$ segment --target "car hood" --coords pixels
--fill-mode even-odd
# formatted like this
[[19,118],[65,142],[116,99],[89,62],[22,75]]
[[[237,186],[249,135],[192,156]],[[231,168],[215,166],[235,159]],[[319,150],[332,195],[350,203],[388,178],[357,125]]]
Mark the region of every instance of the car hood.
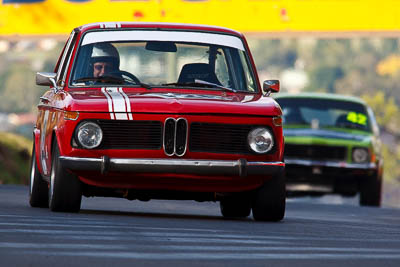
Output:
[[361,133],[358,131],[349,131],[343,130],[343,131],[324,129],[300,128],[284,128],[283,132],[284,132],[285,137],[290,137],[318,139],[330,139],[356,141],[365,142],[370,139],[370,135],[367,133]]
[[159,92],[152,90],[141,92],[127,89],[115,88],[107,89],[103,88],[100,90],[75,90],[67,93],[66,110],[85,112],[118,112],[178,114],[227,114],[269,116],[277,116],[282,114],[281,109],[275,100],[269,97],[263,97],[257,94],[236,94],[221,92],[215,92],[209,93],[204,91],[198,92],[187,92],[181,93],[173,92]]

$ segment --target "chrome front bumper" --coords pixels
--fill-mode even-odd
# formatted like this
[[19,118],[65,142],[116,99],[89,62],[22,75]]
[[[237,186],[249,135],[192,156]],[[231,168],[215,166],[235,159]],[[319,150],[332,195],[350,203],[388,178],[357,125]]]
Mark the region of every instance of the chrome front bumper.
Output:
[[376,163],[348,163],[344,162],[328,161],[308,160],[298,159],[285,159],[285,164],[290,165],[312,166],[319,167],[328,167],[339,168],[352,169],[356,169],[367,170],[376,169],[377,167]]
[[209,175],[222,175],[243,177],[257,175],[274,175],[279,174],[284,170],[285,162],[249,162],[245,159],[233,160],[197,160],[175,159],[144,159],[110,158],[106,156],[99,158],[85,158],[61,156],[60,160],[62,167],[74,171],[98,171],[104,174],[111,172],[147,173],[167,173],[186,174]]

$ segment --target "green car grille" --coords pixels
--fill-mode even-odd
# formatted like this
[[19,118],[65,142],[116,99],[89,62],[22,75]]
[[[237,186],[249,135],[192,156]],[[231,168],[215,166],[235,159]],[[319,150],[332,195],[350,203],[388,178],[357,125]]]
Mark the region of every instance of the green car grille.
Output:
[[335,146],[313,145],[309,145],[289,144],[285,144],[285,157],[290,158],[306,159],[317,160],[346,160],[347,148],[343,146]]

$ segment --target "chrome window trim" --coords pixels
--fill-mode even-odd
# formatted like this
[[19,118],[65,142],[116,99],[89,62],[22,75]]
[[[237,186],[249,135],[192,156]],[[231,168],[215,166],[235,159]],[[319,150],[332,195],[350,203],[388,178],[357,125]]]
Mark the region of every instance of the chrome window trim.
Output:
[[76,33],[73,31],[70,35],[69,40],[68,38],[67,44],[65,47],[64,52],[61,59],[57,72],[56,79],[56,81],[57,83],[60,79],[63,73],[60,72],[64,71],[65,74],[67,68],[64,68],[64,70],[63,70],[63,66],[64,66],[67,55],[71,45],[72,41],[73,40]]

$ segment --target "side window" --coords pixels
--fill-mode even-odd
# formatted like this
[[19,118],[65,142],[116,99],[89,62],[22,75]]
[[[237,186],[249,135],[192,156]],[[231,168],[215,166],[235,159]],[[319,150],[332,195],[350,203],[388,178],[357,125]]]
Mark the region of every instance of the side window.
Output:
[[241,62],[242,62],[244,73],[245,78],[247,86],[247,90],[251,92],[255,92],[256,90],[255,81],[254,81],[252,73],[249,67],[248,63],[246,59],[246,56],[243,50],[239,52]]
[[90,64],[87,63],[90,62],[90,56],[92,51],[93,45],[89,44],[90,45],[86,45],[80,46],[75,57],[74,62],[74,68],[72,72],[72,76],[70,76],[69,81],[70,83],[77,79],[87,77],[89,77],[93,75],[93,66],[91,72],[90,69]]
[[232,80],[234,86],[233,88],[240,91],[251,92],[256,92],[257,88],[253,76],[252,70],[249,68],[247,58],[245,52],[237,49],[228,49],[230,50],[225,52],[227,57],[227,62],[230,67]]
[[375,135],[379,136],[380,134],[380,132],[379,127],[373,112],[371,108],[369,106],[367,109],[369,116],[372,128],[373,131]]
[[59,69],[62,56],[63,55],[67,45],[67,43],[65,43],[63,48],[60,54],[61,56],[58,57],[56,65],[53,72],[55,73],[59,73],[58,72]]
[[215,66],[215,72],[218,79],[224,87],[232,87],[232,85],[230,81],[228,69],[225,55],[224,51],[221,48],[217,50],[217,54]]
[[67,44],[64,50],[58,70],[56,80],[57,80],[57,84],[62,86],[65,80],[67,69],[71,56],[74,45],[76,40],[77,34],[73,31],[70,36],[67,42]]

